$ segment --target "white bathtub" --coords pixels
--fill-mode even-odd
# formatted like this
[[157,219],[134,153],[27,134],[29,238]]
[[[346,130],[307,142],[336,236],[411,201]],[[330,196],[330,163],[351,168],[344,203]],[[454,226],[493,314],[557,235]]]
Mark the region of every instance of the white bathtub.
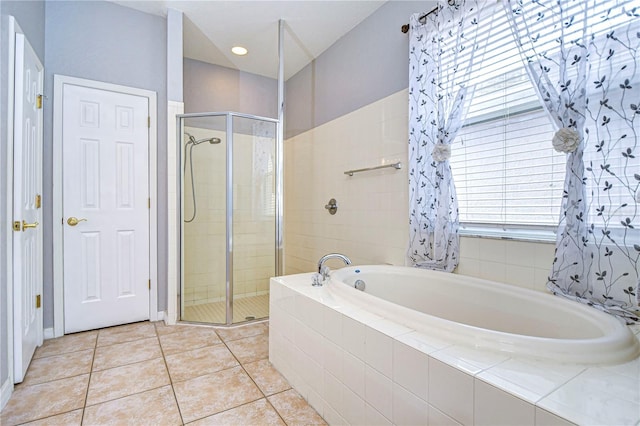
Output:
[[[312,273],[271,278],[270,294],[269,358],[272,364],[329,424],[374,425],[461,425],[484,424],[543,425],[601,424],[640,425],[640,389],[637,384],[640,370],[640,326],[627,327],[616,319],[591,308],[556,297],[477,279],[401,267],[379,266],[358,266],[332,271],[330,282],[321,287],[312,287]],[[366,292],[351,287],[358,278],[366,283]]]
[[[526,357],[584,364],[616,364],[636,358],[640,353],[640,344],[628,327],[614,317],[587,306],[544,293],[466,276],[399,266],[355,266],[333,271],[327,289],[334,297],[416,330],[460,344]],[[353,288],[357,279],[365,282],[365,291]]]

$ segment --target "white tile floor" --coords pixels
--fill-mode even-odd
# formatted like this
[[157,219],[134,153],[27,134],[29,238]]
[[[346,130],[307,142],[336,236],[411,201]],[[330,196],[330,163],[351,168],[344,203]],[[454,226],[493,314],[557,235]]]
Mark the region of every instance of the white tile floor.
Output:
[[39,425],[180,425],[184,424],[205,425],[325,425],[323,420],[268,362],[268,321],[227,329],[181,325],[168,327],[161,323],[142,322],[134,324],[75,334],[47,341],[37,350],[23,383],[16,386],[13,395],[0,416],[0,424],[6,426],[22,424]]

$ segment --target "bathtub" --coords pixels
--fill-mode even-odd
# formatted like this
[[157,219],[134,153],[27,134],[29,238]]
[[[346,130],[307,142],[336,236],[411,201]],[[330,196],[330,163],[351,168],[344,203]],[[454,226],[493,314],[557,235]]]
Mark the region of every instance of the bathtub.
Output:
[[[618,319],[588,306],[540,292],[466,276],[408,267],[374,265],[349,267],[332,272],[327,290],[338,299],[419,331],[457,343],[478,348],[504,352],[517,356],[585,364],[616,364],[636,358],[640,353],[640,345],[632,332]],[[364,283],[364,292],[354,288],[357,279]]]
[[[640,389],[637,385],[640,368],[640,326],[627,327],[617,319],[592,308],[554,296],[469,277],[403,267],[373,265],[350,267],[332,271],[328,282],[322,287],[312,287],[312,273],[271,278],[270,294],[269,358],[272,364],[329,424],[373,425],[378,424],[412,425],[435,424],[465,425],[476,424],[568,425],[573,424],[640,424]],[[364,292],[355,288],[357,279],[364,282]]]

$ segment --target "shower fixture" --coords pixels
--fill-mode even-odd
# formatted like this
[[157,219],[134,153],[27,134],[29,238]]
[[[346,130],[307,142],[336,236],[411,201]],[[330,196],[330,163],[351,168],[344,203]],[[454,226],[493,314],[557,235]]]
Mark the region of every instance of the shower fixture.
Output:
[[[192,151],[194,146],[207,142],[211,144],[217,144],[221,143],[221,139],[216,137],[204,138],[197,140],[189,133],[185,132],[189,139],[185,144],[184,151],[184,156],[183,177],[186,173],[187,157],[189,161],[189,165],[191,180],[192,197],[193,211],[193,215],[189,220],[185,219],[184,222],[189,223],[195,219],[197,211],[197,207],[195,187],[193,172],[193,168]],[[189,148],[188,155],[187,154],[187,148]]]
[[217,144],[221,143],[221,139],[216,137],[206,138],[204,138],[197,140],[190,134],[185,132],[185,134],[189,137],[189,141],[186,143],[185,147],[190,144],[194,145],[194,146],[205,142],[209,142],[211,144]]

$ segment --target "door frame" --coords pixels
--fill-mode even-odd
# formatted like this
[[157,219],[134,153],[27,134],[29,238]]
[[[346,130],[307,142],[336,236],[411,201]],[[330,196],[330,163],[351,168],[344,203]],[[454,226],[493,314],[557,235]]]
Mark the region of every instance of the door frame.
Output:
[[144,97],[148,98],[150,123],[149,132],[149,155],[148,162],[150,207],[149,212],[149,277],[151,281],[149,296],[149,317],[151,322],[159,319],[157,303],[158,299],[158,288],[157,215],[158,211],[157,204],[157,94],[153,91],[74,77],[55,74],[54,79],[53,141],[53,281],[54,303],[54,322],[53,337],[59,337],[64,335],[64,315],[63,232],[62,222],[63,214],[63,199],[62,195],[63,179],[63,136],[63,88],[65,84],[80,86],[93,89],[103,90]]

